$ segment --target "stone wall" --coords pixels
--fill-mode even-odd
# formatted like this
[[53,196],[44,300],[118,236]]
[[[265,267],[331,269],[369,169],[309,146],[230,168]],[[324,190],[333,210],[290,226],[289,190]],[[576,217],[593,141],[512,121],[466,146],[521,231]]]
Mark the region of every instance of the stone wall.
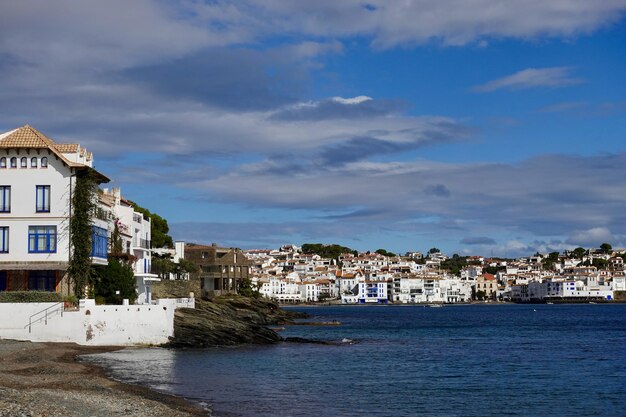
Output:
[[193,293],[195,297],[200,297],[200,279],[193,279],[187,280],[163,280],[159,282],[154,282],[152,285],[152,299],[169,298],[185,298],[190,297],[190,293]]

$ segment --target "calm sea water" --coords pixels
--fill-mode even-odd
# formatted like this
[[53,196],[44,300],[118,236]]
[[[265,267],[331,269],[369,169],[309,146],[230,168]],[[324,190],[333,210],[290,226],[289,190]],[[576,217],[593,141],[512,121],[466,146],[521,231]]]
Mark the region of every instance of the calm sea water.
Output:
[[418,306],[349,306],[297,308],[310,314],[317,321],[340,320],[344,325],[335,327],[288,326],[282,336],[297,336],[337,341],[347,338],[359,342],[339,346],[284,344],[262,347],[219,348],[199,350],[131,349],[95,356],[89,359],[107,367],[116,379],[140,384],[209,404],[216,416],[621,416],[626,416],[626,305],[467,305],[430,308]]

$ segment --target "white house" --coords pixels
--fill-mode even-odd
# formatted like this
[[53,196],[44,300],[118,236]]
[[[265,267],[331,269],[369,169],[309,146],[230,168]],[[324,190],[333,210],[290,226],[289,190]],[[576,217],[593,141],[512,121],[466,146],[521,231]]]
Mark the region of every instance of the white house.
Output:
[[357,297],[358,303],[388,303],[387,286],[387,281],[367,281],[358,284],[358,292]]
[[110,191],[104,188],[100,200],[107,202],[112,203],[112,211],[122,242],[122,250],[134,257],[133,267],[138,295],[137,304],[151,303],[151,286],[153,282],[160,281],[158,275],[151,273],[151,224],[150,219],[146,217],[141,213],[135,210],[132,204],[122,196],[119,188],[114,188]]
[[[71,199],[76,181],[76,175],[85,171],[91,171],[100,183],[109,182],[108,178],[93,169],[93,155],[77,144],[58,144],[35,129],[27,125],[0,135],[0,290],[41,290],[71,293],[71,284],[67,276],[67,270],[70,257],[70,219],[72,211]],[[92,254],[93,263],[106,263],[108,248],[108,234],[105,222],[94,219]]]

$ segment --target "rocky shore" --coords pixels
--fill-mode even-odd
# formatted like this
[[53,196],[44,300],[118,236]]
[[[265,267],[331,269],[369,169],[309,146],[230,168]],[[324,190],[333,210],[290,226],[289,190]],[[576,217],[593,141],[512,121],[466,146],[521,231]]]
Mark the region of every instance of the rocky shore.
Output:
[[249,298],[237,296],[221,296],[210,301],[202,300],[196,300],[196,309],[177,309],[174,320],[174,336],[168,345],[172,347],[202,347],[229,346],[243,344],[264,344],[280,342],[282,338],[274,331],[265,326],[272,325],[281,325],[289,323],[294,319],[303,317],[300,313],[292,312],[280,309],[277,304],[269,300]]
[[162,416],[181,417],[208,416],[209,413],[180,398],[159,393],[142,387],[122,384],[108,379],[100,368],[76,361],[77,355],[110,351],[117,348],[100,348],[84,347],[72,344],[37,343],[0,340],[0,417],[95,417],[126,416],[141,417]]

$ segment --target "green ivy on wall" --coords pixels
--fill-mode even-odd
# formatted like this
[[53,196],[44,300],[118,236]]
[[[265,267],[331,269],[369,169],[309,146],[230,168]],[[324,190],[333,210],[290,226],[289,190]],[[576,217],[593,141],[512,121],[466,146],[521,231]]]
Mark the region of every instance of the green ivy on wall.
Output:
[[72,250],[69,263],[68,272],[73,284],[74,295],[80,299],[85,297],[87,288],[91,288],[93,283],[93,272],[91,263],[92,241],[92,216],[97,206],[97,192],[98,188],[94,173],[90,170],[78,172],[75,177],[76,181],[72,198],[72,212],[70,218],[70,242]]

